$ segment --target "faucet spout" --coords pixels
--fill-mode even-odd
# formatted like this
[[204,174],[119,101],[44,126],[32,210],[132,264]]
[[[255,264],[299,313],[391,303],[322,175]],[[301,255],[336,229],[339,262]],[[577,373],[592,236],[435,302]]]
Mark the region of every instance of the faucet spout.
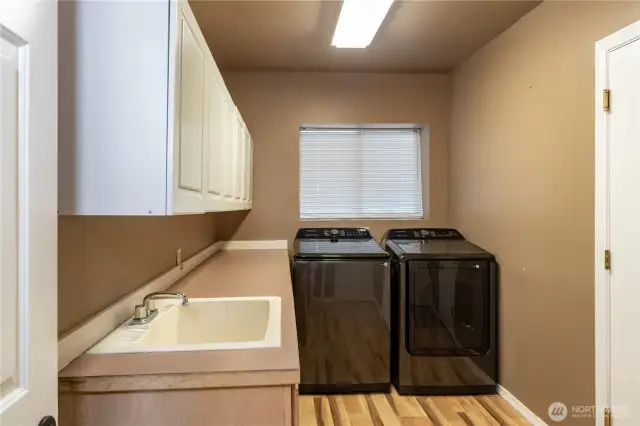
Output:
[[145,296],[143,300],[143,304],[146,304],[150,301],[161,299],[182,299],[182,305],[186,306],[189,305],[189,299],[184,293],[180,292],[154,292]]
[[153,292],[145,296],[141,305],[137,305],[135,309],[134,318],[131,325],[136,325],[149,323],[152,320],[157,316],[158,312],[155,306],[155,300],[162,299],[182,299],[182,306],[188,306],[190,302],[188,298],[184,293],[178,292]]

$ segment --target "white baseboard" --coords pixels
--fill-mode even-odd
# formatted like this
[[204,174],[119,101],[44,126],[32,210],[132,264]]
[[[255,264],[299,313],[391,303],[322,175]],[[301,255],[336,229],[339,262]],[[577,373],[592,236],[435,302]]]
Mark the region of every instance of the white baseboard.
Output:
[[224,243],[224,250],[241,250],[264,249],[288,249],[288,244],[287,240],[267,240],[245,241],[236,241],[232,240]]
[[535,426],[548,426],[546,422],[541,419],[532,411],[512,394],[506,389],[500,385],[498,385],[497,390],[498,394],[501,396],[513,407],[527,420]]
[[224,242],[216,242],[183,262],[183,268],[176,266],[161,276],[143,285],[139,288],[89,319],[60,338],[58,342],[58,366],[59,372],[73,360],[79,356],[133,315],[135,305],[140,303],[146,294],[153,292],[166,290],[223,247]]
[[140,303],[144,296],[152,292],[166,290],[218,251],[223,250],[278,249],[287,249],[287,240],[266,240],[264,241],[219,241],[206,248],[185,261],[182,269],[177,266],[159,277],[143,285],[136,290],[87,320],[77,327],[67,333],[58,340],[58,367],[59,371],[98,342],[125,321],[132,316],[136,304]]

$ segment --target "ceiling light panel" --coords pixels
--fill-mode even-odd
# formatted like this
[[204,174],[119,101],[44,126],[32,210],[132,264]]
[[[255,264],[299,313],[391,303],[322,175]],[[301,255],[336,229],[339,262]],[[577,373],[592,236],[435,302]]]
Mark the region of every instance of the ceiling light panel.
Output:
[[365,48],[370,44],[388,12],[394,0],[344,0],[342,6],[332,43],[333,46],[340,48]]

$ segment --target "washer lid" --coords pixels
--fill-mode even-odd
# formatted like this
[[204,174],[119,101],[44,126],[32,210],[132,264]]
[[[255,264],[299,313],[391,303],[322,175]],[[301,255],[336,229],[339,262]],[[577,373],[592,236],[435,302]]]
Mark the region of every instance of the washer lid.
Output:
[[390,229],[385,233],[384,239],[393,240],[432,240],[436,239],[457,240],[464,240],[464,238],[460,232],[452,228],[396,228]]
[[388,246],[396,257],[401,258],[445,259],[484,258],[493,258],[494,256],[481,248],[465,240],[441,239],[443,240],[388,240]]
[[374,239],[362,240],[340,240],[335,242],[325,239],[318,239],[314,240],[308,239],[303,240],[296,240],[294,243],[294,257],[299,258],[384,258],[389,257],[388,253],[380,247]]

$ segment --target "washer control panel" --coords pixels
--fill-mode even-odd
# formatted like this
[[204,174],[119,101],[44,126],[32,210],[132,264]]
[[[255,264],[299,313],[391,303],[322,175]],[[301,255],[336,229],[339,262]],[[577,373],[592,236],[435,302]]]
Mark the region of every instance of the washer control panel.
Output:
[[371,239],[373,238],[370,232],[367,228],[302,228],[297,232],[296,239],[329,239],[333,240],[342,239]]
[[420,240],[443,239],[464,239],[460,232],[454,229],[448,228],[412,228],[410,229],[392,229],[388,230],[385,239],[390,240]]

